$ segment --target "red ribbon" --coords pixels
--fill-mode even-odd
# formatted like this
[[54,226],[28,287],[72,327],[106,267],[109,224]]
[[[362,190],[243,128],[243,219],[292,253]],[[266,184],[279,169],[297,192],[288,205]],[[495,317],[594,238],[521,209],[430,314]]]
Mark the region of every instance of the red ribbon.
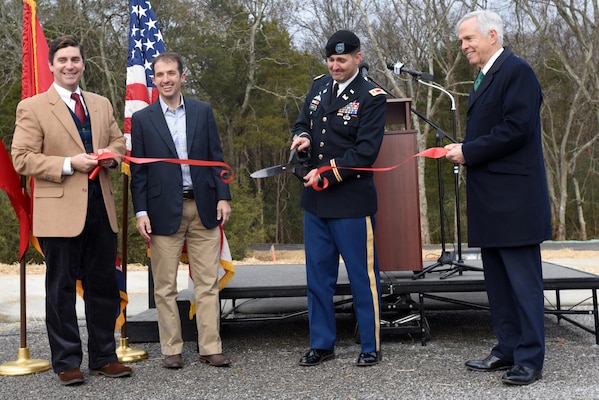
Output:
[[[334,169],[345,169],[359,171],[384,172],[392,170],[397,168],[416,157],[424,157],[436,159],[440,158],[446,155],[449,150],[441,147],[433,147],[411,156],[404,160],[398,164],[389,167],[367,168],[343,167],[338,166],[334,167],[330,165],[319,167],[316,174],[320,174],[323,172]],[[321,191],[327,188],[329,183],[327,178],[323,178],[321,187],[315,181],[312,185],[312,188],[317,191]]]
[[[197,166],[206,166],[210,167],[219,166],[225,168],[220,172],[220,177],[223,182],[227,184],[233,181],[234,175],[233,168],[224,162],[216,161],[212,161],[166,158],[141,158],[118,154],[107,151],[100,155],[92,154],[92,155],[96,156],[98,161],[105,159],[109,159],[117,157],[120,157],[130,162],[137,164],[144,164],[158,162],[165,162],[177,164],[183,164]],[[95,179],[101,167],[98,164],[89,174],[89,179]]]

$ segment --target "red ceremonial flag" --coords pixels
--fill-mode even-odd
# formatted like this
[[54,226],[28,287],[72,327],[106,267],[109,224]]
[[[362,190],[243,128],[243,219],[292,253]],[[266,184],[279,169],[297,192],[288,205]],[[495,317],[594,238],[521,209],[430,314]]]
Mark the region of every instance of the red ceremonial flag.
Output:
[[13,166],[12,162],[2,141],[0,141],[0,188],[6,192],[19,220],[20,228],[20,246],[19,259],[23,258],[28,248],[30,227],[29,210],[29,200],[27,195],[21,190],[20,179]]
[[[48,44],[40,23],[37,17],[36,4],[35,0],[24,0],[24,6],[22,48],[22,99],[30,97],[48,90],[53,81],[53,75],[48,64]],[[30,239],[40,254],[42,253],[36,237],[30,234]],[[32,205],[30,204],[28,210],[31,222]],[[31,233],[32,225],[30,221],[28,228]],[[29,196],[25,188],[23,192],[25,196]],[[33,192],[33,183],[30,190]]]
[[[128,60],[127,64],[124,131],[127,142],[127,156],[131,152],[131,117],[134,112],[144,108],[158,99],[159,94],[152,80],[152,69],[151,64],[154,57],[166,51],[165,46],[156,16],[148,0],[130,0],[130,28],[128,42]],[[130,165],[125,161],[121,164],[123,173],[130,175]]]
[[36,14],[36,4],[34,0],[24,0],[24,13],[23,28],[22,51],[22,98],[27,98],[39,93],[45,92],[53,82],[53,76],[48,65],[48,44]]
[[[49,68],[47,60],[48,54],[48,45],[36,14],[36,3],[32,0],[24,0],[23,30],[22,37],[22,98],[26,98],[47,90],[53,81],[53,76]],[[19,220],[20,226],[20,260],[24,256],[29,244],[30,222],[30,201],[25,188],[21,189],[20,179],[14,168],[4,144],[0,142],[0,188],[7,193]]]

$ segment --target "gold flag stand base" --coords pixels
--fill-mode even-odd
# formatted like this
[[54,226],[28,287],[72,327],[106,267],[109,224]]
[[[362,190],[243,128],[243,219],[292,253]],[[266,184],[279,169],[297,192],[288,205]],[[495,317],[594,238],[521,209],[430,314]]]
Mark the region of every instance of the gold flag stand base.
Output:
[[126,363],[131,362],[135,362],[143,360],[148,358],[148,354],[144,349],[138,348],[129,348],[128,338],[120,338],[118,348],[117,346],[116,352],[119,362]]
[[45,360],[37,359],[30,359],[30,353],[29,348],[25,347],[26,348],[19,348],[18,353],[18,360],[6,362],[0,365],[0,375],[7,376],[16,376],[32,374],[46,371],[50,369],[50,362]]

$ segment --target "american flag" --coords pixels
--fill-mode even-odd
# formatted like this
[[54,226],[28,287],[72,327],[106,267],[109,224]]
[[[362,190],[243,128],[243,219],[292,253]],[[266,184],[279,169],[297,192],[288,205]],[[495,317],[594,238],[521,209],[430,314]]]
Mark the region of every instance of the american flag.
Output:
[[[158,25],[157,18],[148,0],[130,0],[130,30],[128,44],[128,56],[126,86],[124,132],[127,142],[127,151],[129,155],[131,148],[131,118],[132,114],[157,100],[159,94],[152,81],[152,71],[151,64],[154,57],[166,51],[162,35]],[[122,166],[123,173],[130,175],[129,165],[123,161]]]

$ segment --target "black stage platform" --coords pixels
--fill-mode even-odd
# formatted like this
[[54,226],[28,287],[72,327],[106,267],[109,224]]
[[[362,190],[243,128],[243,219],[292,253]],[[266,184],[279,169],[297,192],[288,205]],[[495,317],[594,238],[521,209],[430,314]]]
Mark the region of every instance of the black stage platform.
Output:
[[[381,271],[382,313],[382,334],[419,334],[423,345],[430,337],[430,329],[426,320],[426,311],[433,309],[471,308],[480,309],[488,308],[482,271],[463,271],[442,279],[448,268],[439,268],[415,280],[411,271]],[[227,287],[221,291],[222,324],[252,320],[282,320],[306,313],[306,289],[305,266],[301,264],[279,265],[237,265],[235,275]],[[599,285],[599,276],[548,262],[543,262],[543,271],[546,302],[546,314],[555,315],[558,321],[566,321],[594,335],[599,345],[599,318],[597,296]],[[153,308],[127,319],[127,332],[130,342],[147,342],[158,341],[156,314]],[[336,300],[340,311],[351,311],[351,292],[345,268],[340,266]],[[188,319],[189,304],[183,291],[180,296],[179,306],[181,314],[184,339],[193,342],[197,334],[194,321]],[[594,327],[585,326],[569,316],[577,314],[593,315]],[[467,265],[482,268],[481,260],[468,260]]]

